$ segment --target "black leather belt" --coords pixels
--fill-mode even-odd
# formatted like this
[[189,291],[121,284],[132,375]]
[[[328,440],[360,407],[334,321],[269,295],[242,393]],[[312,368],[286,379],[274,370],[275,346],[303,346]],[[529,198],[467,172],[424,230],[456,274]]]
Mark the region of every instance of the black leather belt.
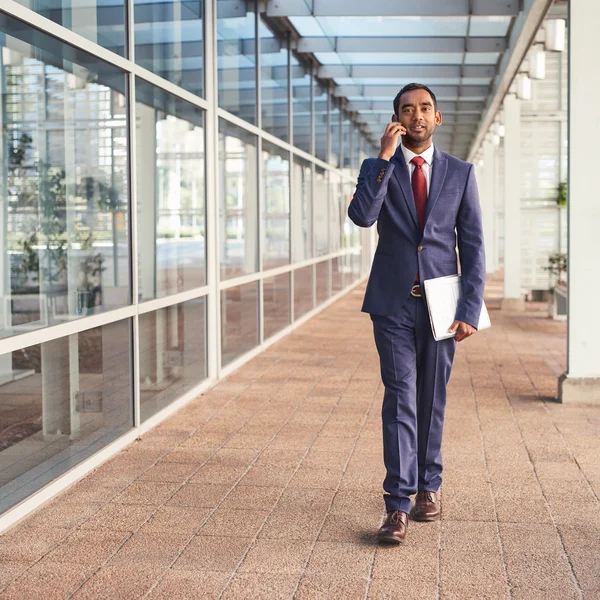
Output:
[[422,297],[420,284],[414,284],[412,288],[410,294],[415,297]]

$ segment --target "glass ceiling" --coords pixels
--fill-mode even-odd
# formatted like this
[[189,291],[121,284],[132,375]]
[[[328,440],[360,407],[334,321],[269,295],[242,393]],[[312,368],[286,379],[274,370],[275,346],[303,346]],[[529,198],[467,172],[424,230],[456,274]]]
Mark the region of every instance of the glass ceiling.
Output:
[[[390,16],[390,3],[373,0],[357,5],[358,0],[347,0],[347,4],[317,0],[304,6],[294,0],[284,3],[268,0],[267,9],[273,4],[288,12],[287,19],[300,37],[298,51],[312,54],[319,64],[318,78],[333,80],[338,94],[352,103],[350,109],[359,111],[359,118],[371,140],[376,141],[381,137],[381,126],[390,116],[394,91],[413,80],[431,86],[439,100],[457,116],[445,119],[452,124],[445,128],[444,149],[465,158],[478,121],[493,90],[496,77],[508,43],[507,36],[519,13],[515,3],[506,10],[508,3],[494,0],[482,0],[478,5],[488,15],[433,16],[437,10],[435,3],[425,3],[427,13],[420,16]],[[349,6],[349,12],[359,15],[363,5],[369,16],[328,16]],[[374,17],[379,3],[383,14]],[[450,0],[438,0],[444,3],[460,4]],[[314,16],[303,16],[312,11]]]

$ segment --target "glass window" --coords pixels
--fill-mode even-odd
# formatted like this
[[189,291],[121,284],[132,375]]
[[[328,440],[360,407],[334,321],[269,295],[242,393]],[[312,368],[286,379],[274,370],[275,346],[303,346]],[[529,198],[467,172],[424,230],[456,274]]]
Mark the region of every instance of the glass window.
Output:
[[334,294],[340,291],[343,287],[343,270],[341,264],[344,257],[336,257],[331,260],[332,268],[332,293]]
[[350,169],[353,150],[353,141],[352,136],[353,130],[352,123],[347,112],[343,111],[342,132],[342,161],[341,168],[348,174],[350,174]]
[[263,285],[264,325],[264,339],[267,339],[285,328],[290,322],[290,273],[286,273],[278,276],[265,279]]
[[205,379],[207,375],[206,350],[206,298],[198,298],[153,312],[140,315],[139,319],[140,351],[140,361],[139,372],[141,421],[145,420],[180,397]]
[[293,274],[294,278],[294,318],[298,319],[313,309],[313,266],[309,266],[295,270]]
[[316,264],[316,298],[317,306],[321,305],[325,301],[330,297],[329,279],[330,269],[330,262],[329,260]]
[[294,185],[292,205],[292,218],[294,254],[293,259],[296,263],[313,257],[313,251],[312,202],[312,164],[296,156],[294,156]]
[[284,141],[289,141],[288,66],[288,53],[287,44],[277,39],[266,25],[260,20],[259,27],[261,54],[261,107],[262,129],[274,135]]
[[220,207],[219,211],[221,278],[226,279],[254,272],[258,270],[258,258],[257,141],[256,136],[222,119],[219,122],[219,173]]
[[292,70],[292,98],[293,120],[293,145],[309,153],[312,153],[311,142],[311,84],[313,80],[309,72],[305,67],[301,65],[297,58],[292,54],[291,60]]
[[[0,110],[4,151],[0,151],[3,184],[0,188],[0,201],[4,205],[3,233],[6,276],[0,284],[2,321],[0,325],[0,336],[4,337],[122,306],[130,302],[129,220],[125,78],[121,71],[38,31],[32,36],[25,26],[5,16],[0,16],[0,26],[8,32],[0,38],[0,71],[4,80]],[[7,31],[23,34],[20,40]],[[35,47],[25,40],[35,37]]]
[[203,16],[204,4],[203,0],[134,0],[134,9],[135,61],[143,67],[199,96],[204,96],[203,33]]
[[0,388],[0,420],[2,424],[0,456],[0,513],[5,511],[113,441],[133,426],[132,392],[132,344],[130,320],[124,320],[18,350],[0,356],[4,384]]
[[221,296],[221,364],[225,366],[240,356],[258,345],[259,338],[258,333],[258,283],[255,282],[222,291]]
[[340,205],[340,184],[341,186],[340,176],[332,172],[329,178],[330,185],[329,202],[330,206],[329,211],[329,224],[330,228],[329,235],[329,252],[335,252],[339,250],[341,246],[341,237],[342,221],[345,216],[341,214]]
[[137,156],[137,171],[139,291],[142,301],[203,286],[206,280],[205,253],[204,117],[202,110],[138,79],[136,84]]
[[319,167],[315,167],[315,194],[313,204],[314,216],[315,244],[316,256],[327,254],[329,251],[329,236],[328,232],[329,228],[329,213],[328,209],[329,205],[328,196],[328,179],[327,172]]
[[[54,0],[17,0],[18,3],[36,12],[46,18],[119,55],[126,56],[125,4],[124,0],[62,0],[58,2]],[[20,30],[26,28],[30,34],[37,36],[38,32],[19,22],[15,22],[11,33],[16,36],[20,34]]]
[[269,269],[290,263],[290,171],[289,152],[265,140],[262,145],[265,213],[263,219],[263,269]]
[[343,248],[355,248],[360,246],[360,234],[359,227],[351,221],[347,214],[348,207],[352,199],[355,189],[355,185],[345,181],[342,186],[343,192],[341,214],[342,219],[343,217]]
[[237,3],[226,0],[217,0],[217,38],[218,100],[219,106],[253,124],[257,123],[256,66],[256,51],[255,2],[251,0]]
[[341,140],[340,113],[339,103],[337,99],[332,99],[331,122],[330,132],[331,136],[331,152],[328,161],[331,164],[335,167],[343,167],[340,161],[341,157],[342,148],[340,144]]
[[314,79],[315,92],[315,156],[325,162],[328,160],[328,93],[325,85]]
[[204,185],[204,111],[139,79],[136,84],[137,152],[138,244],[139,286],[140,299],[148,300],[202,286],[206,283]]

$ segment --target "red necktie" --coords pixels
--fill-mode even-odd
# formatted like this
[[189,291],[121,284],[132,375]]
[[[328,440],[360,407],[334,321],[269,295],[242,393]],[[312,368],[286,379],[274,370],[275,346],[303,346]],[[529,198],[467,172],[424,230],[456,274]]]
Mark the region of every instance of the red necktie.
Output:
[[421,156],[416,156],[410,161],[414,166],[411,181],[418,220],[421,231],[423,234],[424,229],[427,199],[427,184],[425,175],[422,167],[425,161]]

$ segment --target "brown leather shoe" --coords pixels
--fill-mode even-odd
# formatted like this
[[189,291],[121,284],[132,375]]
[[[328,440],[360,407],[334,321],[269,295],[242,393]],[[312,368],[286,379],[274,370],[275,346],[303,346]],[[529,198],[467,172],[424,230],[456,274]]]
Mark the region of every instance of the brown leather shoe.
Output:
[[411,512],[411,518],[416,521],[432,521],[440,519],[441,513],[440,506],[435,492],[427,491],[421,491],[417,493],[414,506]]
[[406,534],[408,519],[408,514],[401,511],[389,511],[385,521],[378,531],[378,540],[381,542],[399,544],[404,542]]

